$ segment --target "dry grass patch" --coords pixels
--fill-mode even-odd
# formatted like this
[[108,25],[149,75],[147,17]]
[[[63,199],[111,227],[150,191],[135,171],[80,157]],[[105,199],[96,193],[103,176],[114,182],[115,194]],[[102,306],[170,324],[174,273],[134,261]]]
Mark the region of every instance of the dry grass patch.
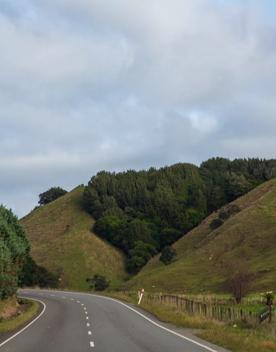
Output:
[[[18,301],[22,304],[19,305],[17,302],[17,313],[8,319],[4,319],[0,321],[0,333],[4,333],[11,332],[19,328],[24,325],[30,321],[38,314],[39,310],[39,303],[35,301],[27,300],[26,299]],[[1,306],[1,301],[0,304]]]

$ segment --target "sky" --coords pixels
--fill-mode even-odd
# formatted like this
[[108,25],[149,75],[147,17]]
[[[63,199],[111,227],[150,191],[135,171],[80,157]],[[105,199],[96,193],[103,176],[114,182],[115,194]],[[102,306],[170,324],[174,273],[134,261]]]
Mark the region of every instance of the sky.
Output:
[[276,0],[268,0],[64,0],[0,0],[0,202],[12,210],[20,217],[29,212],[37,203],[39,194],[53,186],[60,186],[69,190],[80,184],[86,184],[93,175],[102,169],[114,171],[164,166],[179,162],[190,162],[199,165],[202,161],[215,156],[231,158],[246,157],[276,158]]

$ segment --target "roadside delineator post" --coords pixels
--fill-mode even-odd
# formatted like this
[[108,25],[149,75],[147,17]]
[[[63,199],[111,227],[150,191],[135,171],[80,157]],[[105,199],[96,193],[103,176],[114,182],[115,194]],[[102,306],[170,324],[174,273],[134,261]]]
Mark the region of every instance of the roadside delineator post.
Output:
[[141,302],[144,294],[144,289],[140,289],[142,290],[138,290],[138,304],[139,306]]

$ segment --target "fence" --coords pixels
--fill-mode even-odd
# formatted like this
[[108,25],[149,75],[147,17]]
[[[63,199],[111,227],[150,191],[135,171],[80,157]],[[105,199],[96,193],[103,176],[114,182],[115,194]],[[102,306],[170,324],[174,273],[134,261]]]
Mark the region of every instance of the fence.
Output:
[[180,311],[182,311],[191,315],[199,315],[211,319],[227,322],[245,321],[246,322],[254,325],[260,322],[259,313],[255,312],[239,307],[232,306],[212,303],[200,302],[193,300],[174,295],[162,294],[145,294],[144,299],[144,303],[164,305],[173,307]]

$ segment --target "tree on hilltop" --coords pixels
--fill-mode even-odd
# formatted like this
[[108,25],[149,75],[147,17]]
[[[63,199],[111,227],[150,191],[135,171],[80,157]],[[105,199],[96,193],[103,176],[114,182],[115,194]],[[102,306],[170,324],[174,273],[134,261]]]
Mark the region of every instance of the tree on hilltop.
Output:
[[51,188],[43,193],[42,192],[39,196],[39,202],[37,202],[41,205],[45,205],[59,198],[67,193],[68,192],[60,187],[53,187]]

